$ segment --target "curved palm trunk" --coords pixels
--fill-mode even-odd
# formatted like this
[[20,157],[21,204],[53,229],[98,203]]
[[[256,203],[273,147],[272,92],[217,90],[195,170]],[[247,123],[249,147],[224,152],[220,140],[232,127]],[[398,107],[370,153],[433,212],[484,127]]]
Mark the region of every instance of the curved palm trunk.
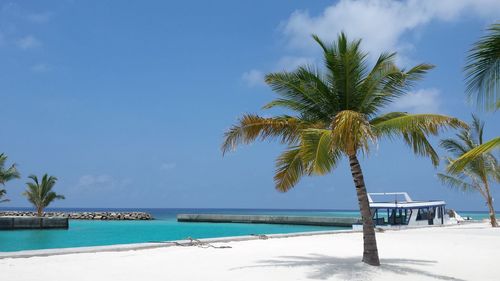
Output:
[[366,189],[362,172],[359,162],[356,155],[349,155],[350,165],[351,171],[355,186],[361,215],[363,224],[363,234],[364,246],[363,257],[362,261],[370,265],[379,266],[380,264],[375,234],[375,231],[371,213]]
[[490,222],[492,227],[497,227],[499,226],[497,221],[496,218],[495,211],[493,205],[493,200],[491,195],[490,192],[489,186],[487,181],[485,182],[486,196],[487,197],[486,199],[489,210]]

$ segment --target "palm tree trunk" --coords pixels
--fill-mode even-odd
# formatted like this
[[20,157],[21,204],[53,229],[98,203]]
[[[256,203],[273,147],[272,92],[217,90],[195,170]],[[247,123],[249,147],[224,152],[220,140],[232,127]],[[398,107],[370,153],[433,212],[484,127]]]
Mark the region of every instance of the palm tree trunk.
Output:
[[37,207],[37,215],[38,217],[42,217],[43,213],[43,208],[41,207]]
[[362,172],[357,156],[354,154],[349,156],[350,164],[351,171],[355,186],[361,215],[363,224],[363,234],[364,246],[363,257],[362,261],[370,265],[379,266],[380,264],[376,240],[374,224],[372,218],[366,189]]
[[486,199],[489,210],[490,222],[492,227],[497,227],[499,226],[497,221],[493,204],[493,200],[490,192],[489,185],[487,181],[485,181],[485,183]]

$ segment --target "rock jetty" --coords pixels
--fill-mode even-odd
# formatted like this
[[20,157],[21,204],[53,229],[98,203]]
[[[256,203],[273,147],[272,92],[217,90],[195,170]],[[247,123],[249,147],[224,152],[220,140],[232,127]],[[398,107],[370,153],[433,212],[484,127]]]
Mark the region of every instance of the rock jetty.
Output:
[[[42,217],[61,217],[70,219],[83,220],[152,220],[154,219],[152,215],[148,213],[144,212],[45,212]],[[36,212],[24,211],[0,211],[0,216],[13,216],[17,217],[30,216],[36,216]]]

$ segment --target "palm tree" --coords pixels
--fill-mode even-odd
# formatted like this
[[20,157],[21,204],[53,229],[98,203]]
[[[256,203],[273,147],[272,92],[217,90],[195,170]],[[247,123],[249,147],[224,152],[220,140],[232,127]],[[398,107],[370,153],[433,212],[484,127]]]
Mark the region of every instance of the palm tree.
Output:
[[[466,73],[466,80],[467,92],[470,97],[476,96],[476,101],[477,105],[488,110],[500,108],[500,100],[499,96],[500,88],[500,23],[494,23],[488,30],[489,33],[476,42],[470,51],[465,69]],[[472,161],[481,156],[500,147],[500,137],[497,137],[471,150],[451,163],[449,169],[454,172],[460,172]]]
[[58,178],[44,174],[40,183],[36,175],[30,175],[29,177],[33,182],[27,182],[27,190],[22,194],[33,204],[36,209],[38,216],[42,216],[44,208],[46,208],[50,203],[56,199],[65,199],[65,197],[54,192],[52,190]]
[[[467,163],[462,172],[453,172],[448,169],[446,174],[440,172],[438,176],[443,183],[452,187],[467,191],[477,191],[483,196],[489,209],[490,220],[492,227],[499,227],[495,217],[495,212],[489,184],[491,180],[498,182],[500,181],[500,167],[495,157],[490,153],[483,153],[482,155]],[[470,128],[463,130],[456,135],[457,139],[446,139],[442,141],[440,145],[450,153],[454,158],[458,158],[475,148],[483,144],[483,140],[484,122],[480,121],[477,117],[473,115],[473,120]],[[455,161],[451,158],[446,161],[449,163]]]
[[431,114],[410,114],[402,112],[395,112],[379,115],[380,111],[396,99],[406,94],[408,89],[428,71],[433,67],[427,64],[420,64],[406,71],[398,68],[394,63],[395,53],[381,54],[372,69],[368,70],[367,63],[367,54],[361,51],[360,46],[361,40],[348,41],[345,34],[341,33],[333,44],[327,45],[316,36],[312,36],[324,52],[325,72],[311,66],[302,66],[291,72],[279,72],[266,75],[266,82],[280,97],[264,106],[265,109],[279,107],[292,111],[295,115],[283,115],[267,118],[252,114],[246,114],[225,133],[225,140],[222,146],[223,154],[243,143],[247,144],[257,139],[277,139],[289,147],[276,161],[275,186],[278,191],[285,192],[293,188],[303,175],[323,175],[334,169],[344,155],[348,157],[356,191],[363,224],[364,249],[362,261],[371,265],[380,265],[374,227],[362,171],[357,154],[367,154],[371,144],[384,137],[391,139],[399,137],[411,147],[416,154],[431,157],[433,165],[438,165],[439,161],[437,154],[427,139],[428,135],[436,135],[443,128],[466,126],[457,119],[441,115]]
[[[5,186],[5,183],[13,179],[20,178],[20,174],[17,170],[16,168],[16,164],[12,164],[9,168],[5,169],[4,167],[7,160],[7,156],[4,153],[0,154],[0,185]],[[0,199],[6,194],[6,190],[4,189],[0,189]],[[7,199],[2,199],[4,200],[0,200],[0,202],[0,203],[10,201]]]

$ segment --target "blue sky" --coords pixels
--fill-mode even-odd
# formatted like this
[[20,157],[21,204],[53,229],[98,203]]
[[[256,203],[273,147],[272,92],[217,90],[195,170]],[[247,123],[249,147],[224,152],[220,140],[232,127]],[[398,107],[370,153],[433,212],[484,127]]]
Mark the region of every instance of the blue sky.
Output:
[[[257,143],[243,147],[223,158],[220,151],[223,133],[244,113],[258,113],[268,117],[274,113],[260,110],[261,106],[275,96],[261,79],[268,72],[293,69],[302,63],[321,63],[319,51],[310,38],[311,32],[332,41],[341,29],[353,38],[362,37],[364,49],[374,54],[386,51],[399,51],[398,61],[403,67],[426,61],[437,66],[412,92],[389,109],[447,114],[468,120],[473,108],[465,102],[462,68],[467,50],[489,24],[500,18],[500,1],[433,1],[196,1],[0,1],[0,92],[2,123],[0,135],[0,150],[19,166],[23,179],[9,182],[6,186],[11,202],[3,206],[30,206],[21,195],[27,175],[47,173],[59,177],[55,190],[68,198],[53,205],[61,207],[198,207],[355,209],[357,202],[347,161],[343,161],[331,175],[303,179],[296,188],[285,194],[275,191],[273,185],[274,159],[284,147],[274,143]],[[434,169],[429,159],[416,157],[402,143],[383,141],[368,158],[361,159],[368,191],[407,191],[417,199],[445,199],[451,207],[468,210],[487,210],[479,195],[456,192],[442,186],[434,175],[443,168]],[[487,136],[492,137],[500,132],[499,115],[481,114],[487,122]],[[495,194],[500,196],[497,184]]]

